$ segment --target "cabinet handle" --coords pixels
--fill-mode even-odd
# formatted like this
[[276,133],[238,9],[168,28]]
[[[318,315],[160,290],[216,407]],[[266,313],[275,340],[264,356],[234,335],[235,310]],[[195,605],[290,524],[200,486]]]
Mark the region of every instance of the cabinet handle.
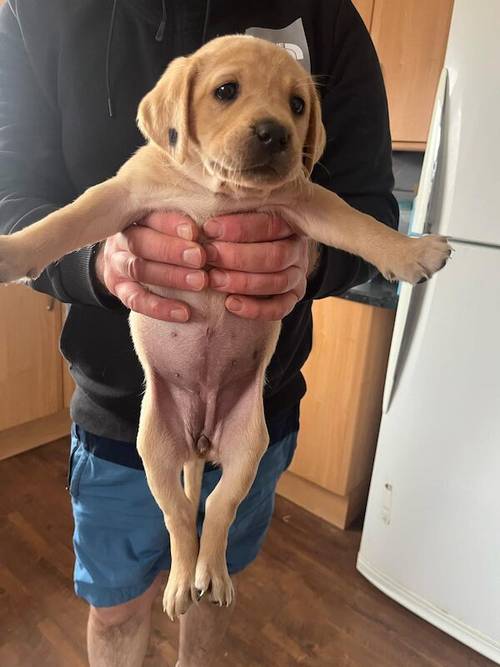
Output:
[[46,310],[49,311],[49,312],[54,310],[55,304],[55,298],[53,297],[49,297],[46,307]]

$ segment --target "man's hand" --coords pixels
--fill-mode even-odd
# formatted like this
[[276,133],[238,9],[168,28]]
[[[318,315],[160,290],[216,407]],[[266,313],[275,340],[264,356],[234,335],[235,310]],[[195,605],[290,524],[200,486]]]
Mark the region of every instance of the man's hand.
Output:
[[205,246],[208,264],[213,267],[209,269],[210,288],[230,294],[225,303],[228,310],[243,318],[266,320],[280,320],[290,312],[305,293],[308,262],[307,242],[305,238],[296,236],[284,220],[262,213],[250,213],[223,216],[207,221],[202,228],[209,241]]
[[190,307],[182,301],[164,298],[154,294],[142,285],[149,285],[195,291],[199,291],[208,285],[208,276],[206,271],[202,269],[206,262],[206,252],[198,242],[199,228],[191,219],[174,212],[154,212],[126,230],[107,239],[100,248],[96,261],[96,274],[99,281],[127,307],[132,310],[154,318],[167,321],[184,322],[190,318]]
[[306,287],[307,253],[305,239],[296,237],[284,221],[266,214],[242,214],[220,217],[206,222],[202,231],[210,241],[203,246],[199,243],[200,231],[191,219],[174,212],[155,212],[123,232],[108,239],[102,246],[96,259],[96,274],[101,283],[130,309],[155,318],[168,321],[187,321],[190,316],[190,308],[185,302],[160,297],[148,291],[143,284],[197,291],[208,286],[230,295],[226,300],[227,309],[244,319],[281,320],[303,295]]

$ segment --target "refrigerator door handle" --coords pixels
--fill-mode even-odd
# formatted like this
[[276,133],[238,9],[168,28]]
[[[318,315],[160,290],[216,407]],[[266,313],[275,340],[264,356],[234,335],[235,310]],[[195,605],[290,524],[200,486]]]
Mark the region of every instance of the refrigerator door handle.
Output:
[[[414,236],[419,236],[425,233],[432,199],[433,188],[439,160],[441,143],[443,132],[444,109],[446,97],[448,77],[448,72],[445,67],[441,74],[437,90],[433,111],[426,150],[419,184],[418,193],[414,203],[413,214],[409,235]],[[388,364],[383,399],[383,413],[387,413],[390,407],[399,364],[400,356],[413,290],[413,285],[405,283],[401,286]]]

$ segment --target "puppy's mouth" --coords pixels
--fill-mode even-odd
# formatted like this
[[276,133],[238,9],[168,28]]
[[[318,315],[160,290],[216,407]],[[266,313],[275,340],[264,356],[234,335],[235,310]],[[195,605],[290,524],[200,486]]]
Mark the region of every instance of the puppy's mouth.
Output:
[[212,159],[209,164],[211,171],[230,180],[234,178],[238,179],[238,176],[245,176],[268,177],[272,178],[279,175],[279,171],[270,161],[263,163],[259,163],[251,165],[247,165],[237,168],[228,167]]

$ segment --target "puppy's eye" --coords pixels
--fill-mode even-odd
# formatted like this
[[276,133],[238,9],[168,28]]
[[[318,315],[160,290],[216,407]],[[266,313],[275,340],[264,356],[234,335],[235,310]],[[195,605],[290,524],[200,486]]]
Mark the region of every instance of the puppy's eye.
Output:
[[299,115],[301,115],[304,111],[305,107],[305,103],[303,99],[301,97],[297,96],[292,96],[290,100],[290,105],[292,110],[294,114]]
[[239,87],[238,83],[234,82],[228,82],[215,89],[214,93],[215,97],[219,100],[224,102],[234,100],[237,96],[239,91]]

